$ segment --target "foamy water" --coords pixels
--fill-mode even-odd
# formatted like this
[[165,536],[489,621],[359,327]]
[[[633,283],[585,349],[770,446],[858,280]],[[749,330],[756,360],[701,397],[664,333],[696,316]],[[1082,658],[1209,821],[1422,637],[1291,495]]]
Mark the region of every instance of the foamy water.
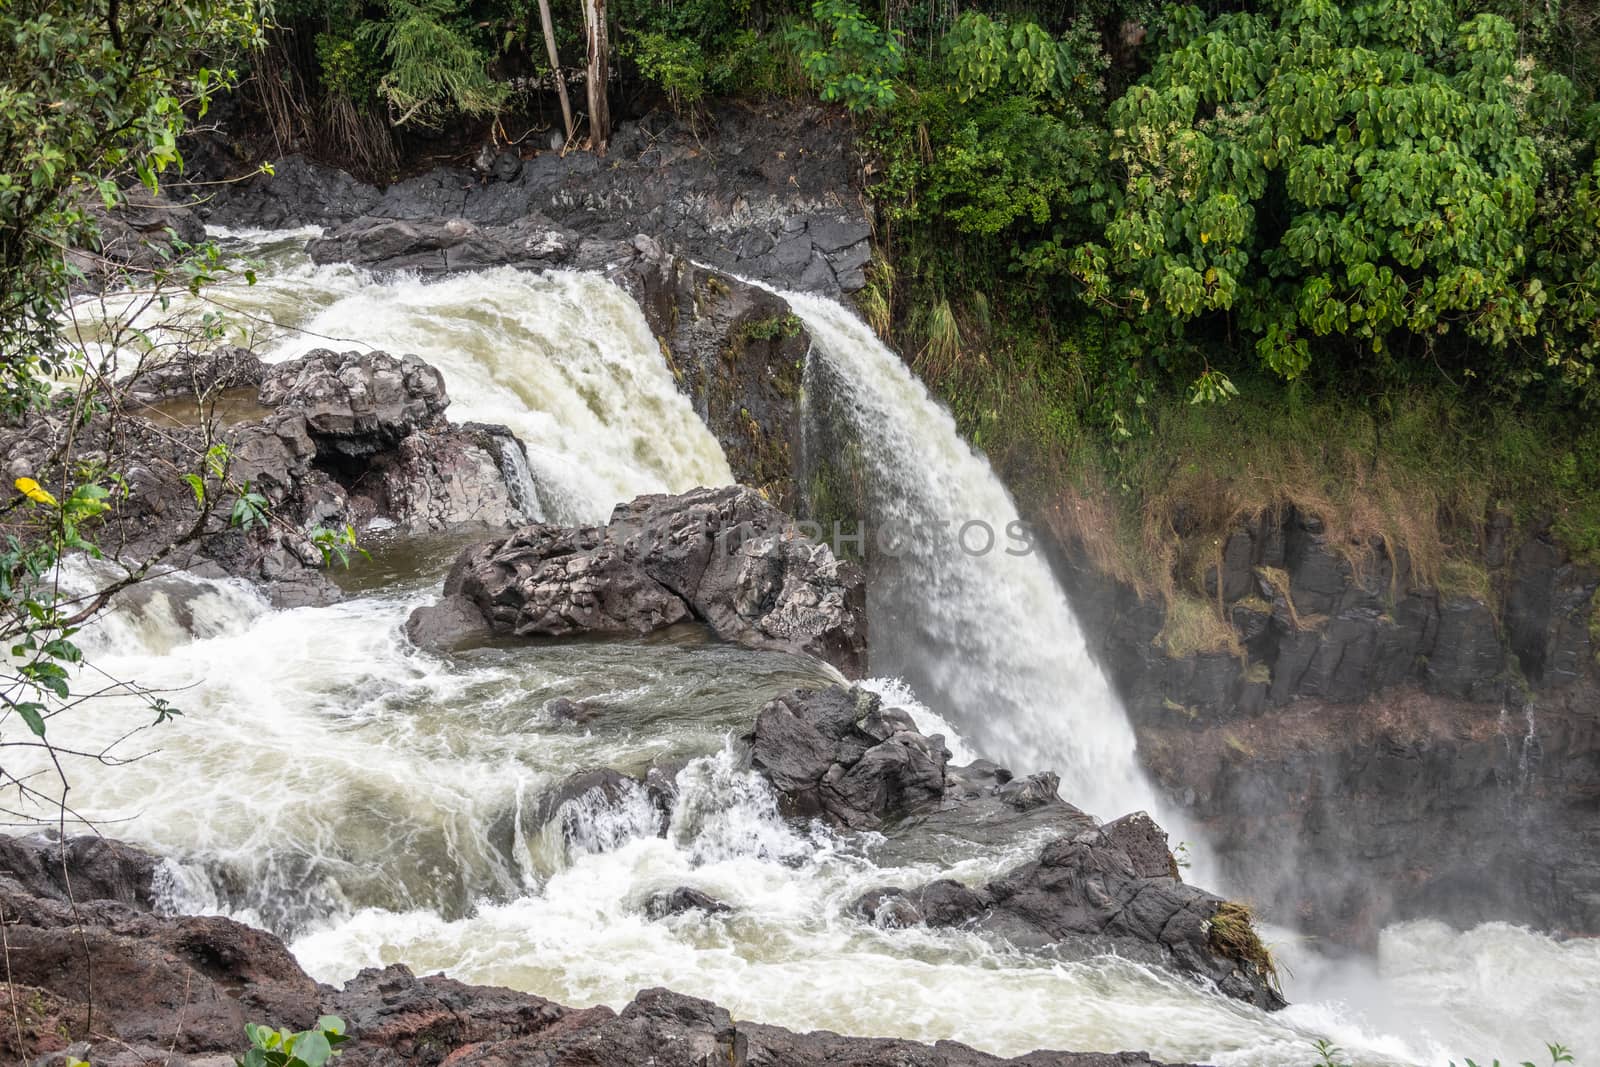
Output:
[[[1385,930],[1377,960],[1334,965],[1278,932],[1292,1007],[1270,1016],[1171,975],[1111,957],[1071,962],[1012,951],[967,931],[879,930],[845,916],[846,905],[866,889],[948,876],[979,884],[1031,855],[1032,840],[977,846],[958,859],[897,865],[881,858],[873,838],[783,822],[763,781],[738,767],[736,741],[765,699],[796,685],[828,683],[832,673],[806,659],[715,644],[689,631],[647,640],[481,648],[445,657],[411,648],[399,629],[410,609],[432,597],[450,552],[395,552],[356,576],[357,595],[335,606],[277,611],[242,583],[167,578],[125,601],[84,638],[98,668],[163,690],[186,714],[123,745],[145,757],[113,770],[72,763],[75,803],[107,831],[170,856],[163,882],[168,907],[228,913],[281,931],[314,977],[337,983],[364,966],[394,962],[535,992],[569,1004],[624,1004],[642,987],[662,985],[720,1002],[738,1018],[858,1034],[958,1040],[1004,1055],[1040,1048],[1145,1049],[1161,1059],[1254,1067],[1312,1064],[1314,1039],[1333,1039],[1356,1065],[1543,1060],[1543,1040],[1600,1049],[1592,995],[1600,986],[1600,947],[1492,924],[1463,934],[1426,921]],[[565,518],[598,518],[633,493],[729,480],[720,451],[678,394],[636,307],[599,278],[497,271],[427,282],[309,264],[281,248],[261,285],[228,298],[258,315],[430,359],[444,370],[455,416],[507,423],[529,440],[535,477]],[[865,684],[945,739],[959,763],[979,754],[1063,773],[1067,796],[1107,816],[1156,802],[1131,760],[1131,736],[1064,599],[1040,564],[993,564],[958,572],[932,557],[911,560],[900,587],[873,590],[876,677]],[[897,413],[874,450],[882,505],[914,516],[947,507],[1005,522],[1011,501],[908,374],[891,373],[843,311],[803,299],[795,303],[838,369],[863,381],[850,415],[867,431],[881,408]],[[532,818],[541,794],[571,771],[607,766],[638,774],[653,765],[675,780],[678,798],[664,837],[642,791],[568,811],[571,841]],[[56,720],[60,741],[107,744],[146,716],[133,701],[112,699],[91,715]],[[732,913],[646,919],[644,900],[684,884],[732,904]],[[267,341],[273,359],[324,343],[275,328]],[[582,725],[552,715],[555,698],[581,701],[595,713]],[[980,597],[989,608],[987,628],[968,625]],[[909,450],[939,476],[910,470]]]

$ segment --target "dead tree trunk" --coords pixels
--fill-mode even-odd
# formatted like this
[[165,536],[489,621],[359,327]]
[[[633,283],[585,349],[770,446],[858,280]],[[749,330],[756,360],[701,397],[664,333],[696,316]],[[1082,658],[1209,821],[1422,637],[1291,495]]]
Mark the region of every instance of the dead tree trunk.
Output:
[[607,33],[605,0],[584,0],[584,10],[588,52],[587,91],[591,150],[603,151],[609,138],[610,122],[607,95],[609,52]]
[[548,57],[557,89],[563,117],[566,139],[569,145],[574,133],[574,122],[565,80],[561,70],[553,28],[553,24],[548,0],[538,0],[539,13]]

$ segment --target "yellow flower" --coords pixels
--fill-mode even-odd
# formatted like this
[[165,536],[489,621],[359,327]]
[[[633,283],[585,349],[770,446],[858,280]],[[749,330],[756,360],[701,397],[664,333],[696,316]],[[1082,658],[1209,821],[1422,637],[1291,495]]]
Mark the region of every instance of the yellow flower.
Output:
[[1209,233],[1205,231],[1201,231],[1200,236],[1200,240],[1202,244],[1208,243],[1210,237]]
[[35,503],[54,508],[59,506],[57,500],[34,479],[25,477],[15,479],[14,485],[20,492]]

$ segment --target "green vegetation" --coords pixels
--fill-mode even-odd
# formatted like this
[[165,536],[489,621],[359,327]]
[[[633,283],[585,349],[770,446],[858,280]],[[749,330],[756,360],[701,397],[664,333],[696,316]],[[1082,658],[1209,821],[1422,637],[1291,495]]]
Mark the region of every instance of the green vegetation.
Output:
[[343,1020],[335,1016],[321,1016],[313,1029],[297,1032],[249,1023],[245,1027],[251,1046],[237,1061],[238,1067],[322,1067],[340,1054],[339,1046],[348,1040]]
[[1253,968],[1276,988],[1279,983],[1278,969],[1271,953],[1260,939],[1254,925],[1252,909],[1248,905],[1231,901],[1225,901],[1219,904],[1210,921],[1209,939],[1212,950],[1222,957],[1240,962]]

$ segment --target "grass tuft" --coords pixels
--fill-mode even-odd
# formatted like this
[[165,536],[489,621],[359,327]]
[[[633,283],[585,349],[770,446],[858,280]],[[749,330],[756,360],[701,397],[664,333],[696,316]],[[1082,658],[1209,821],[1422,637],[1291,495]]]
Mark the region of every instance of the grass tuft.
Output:
[[1232,901],[1222,901],[1210,920],[1209,939],[1211,949],[1220,956],[1243,964],[1259,973],[1275,988],[1280,988],[1278,969],[1270,951],[1261,940],[1255,928],[1253,912],[1249,905]]

